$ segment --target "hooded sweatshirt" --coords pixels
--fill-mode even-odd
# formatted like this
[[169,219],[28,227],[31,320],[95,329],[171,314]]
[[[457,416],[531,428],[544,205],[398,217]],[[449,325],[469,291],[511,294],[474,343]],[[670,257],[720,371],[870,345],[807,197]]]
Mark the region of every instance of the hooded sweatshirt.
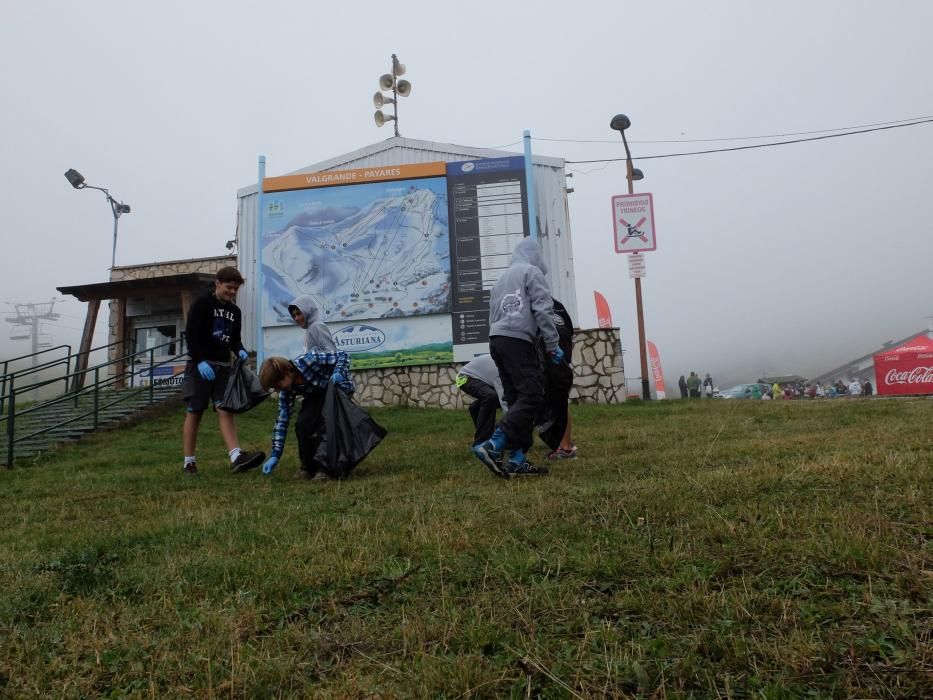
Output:
[[555,350],[558,346],[559,337],[552,317],[553,311],[552,299],[545,276],[547,269],[540,247],[535,240],[526,237],[514,249],[510,265],[493,287],[490,297],[490,336],[506,336],[522,340],[533,344],[539,332],[548,352]]
[[485,354],[478,356],[460,368],[458,377],[469,377],[479,380],[492,387],[495,391],[498,397],[500,405],[504,410],[507,410],[507,404],[504,398],[504,388],[500,379],[497,367],[490,354]]
[[326,325],[320,319],[320,312],[311,295],[300,295],[288,305],[296,307],[303,313],[306,325],[302,326],[306,329],[305,346],[306,351],[336,352],[337,348],[330,332]]

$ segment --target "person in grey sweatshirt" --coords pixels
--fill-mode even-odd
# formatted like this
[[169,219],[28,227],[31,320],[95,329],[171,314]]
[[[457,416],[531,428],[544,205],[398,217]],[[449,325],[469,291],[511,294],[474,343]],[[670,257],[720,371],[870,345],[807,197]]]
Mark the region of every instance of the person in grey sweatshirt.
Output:
[[506,410],[507,405],[504,399],[504,390],[495,363],[490,355],[486,354],[476,357],[461,368],[456,379],[457,388],[475,399],[469,406],[469,411],[474,424],[474,446],[481,444],[491,437],[495,427],[497,410],[501,407]]
[[[547,270],[540,247],[535,240],[526,237],[514,249],[510,265],[492,288],[490,298],[490,351],[504,388],[504,396],[509,408],[488,440],[472,449],[474,454],[496,475],[502,478],[516,476],[546,474],[548,469],[532,465],[526,458],[526,452],[532,446],[534,422],[544,397],[544,377],[535,343],[540,335],[550,361],[559,364],[563,358],[558,335],[552,316],[553,308],[551,293],[545,278]],[[508,449],[508,462],[503,462],[503,454]]]
[[329,329],[320,319],[320,311],[311,295],[300,295],[289,304],[288,309],[295,323],[306,330],[305,339],[305,348],[306,352],[314,351],[335,353],[337,348]]

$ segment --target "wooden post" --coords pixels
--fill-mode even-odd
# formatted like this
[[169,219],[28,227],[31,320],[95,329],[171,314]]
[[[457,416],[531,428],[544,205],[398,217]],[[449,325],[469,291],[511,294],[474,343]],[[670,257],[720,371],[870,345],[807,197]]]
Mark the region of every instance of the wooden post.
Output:
[[100,299],[90,299],[88,302],[87,313],[80,343],[79,351],[74,368],[75,375],[72,380],[71,391],[75,392],[79,390],[84,386],[85,380],[85,371],[88,365],[90,348],[92,344],[95,327],[101,301]]
[[[126,298],[120,298],[115,300],[116,304],[116,312],[117,316],[116,321],[115,340],[120,342],[115,346],[117,353],[117,358],[121,358],[127,354],[126,331]],[[117,379],[114,385],[116,389],[121,389],[125,387],[125,378],[122,376],[126,370],[125,363],[122,359],[115,364],[115,372]]]
[[190,289],[184,288],[180,290],[182,307],[183,321],[186,325],[187,323],[189,311],[194,301],[194,292]]

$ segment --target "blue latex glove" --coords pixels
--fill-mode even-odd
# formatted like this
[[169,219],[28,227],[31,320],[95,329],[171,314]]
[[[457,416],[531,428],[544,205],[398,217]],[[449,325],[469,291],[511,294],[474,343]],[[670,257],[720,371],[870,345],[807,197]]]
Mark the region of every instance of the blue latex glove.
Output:
[[261,470],[263,475],[271,475],[271,474],[277,465],[279,461],[278,457],[273,456],[268,459],[263,465]]
[[198,362],[197,368],[202,378],[208,381],[214,380],[216,375],[212,367],[209,362],[205,361]]
[[336,385],[342,383],[346,381],[346,377],[340,371],[336,371],[332,374],[331,381]]
[[238,353],[238,356],[240,360],[244,363],[248,361],[249,357],[248,353],[245,349],[241,349]]
[[560,364],[564,358],[564,353],[560,347],[557,347],[553,350],[548,352],[548,355],[553,364]]

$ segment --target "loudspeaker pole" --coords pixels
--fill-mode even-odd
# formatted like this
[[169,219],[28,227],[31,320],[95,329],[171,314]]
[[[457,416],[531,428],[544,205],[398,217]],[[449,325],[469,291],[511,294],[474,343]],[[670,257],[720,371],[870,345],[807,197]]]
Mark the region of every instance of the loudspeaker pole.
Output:
[[392,57],[393,94],[393,113],[395,118],[394,121],[394,134],[396,138],[400,135],[398,125],[398,107],[397,72],[397,66],[399,65],[397,56],[393,52]]

